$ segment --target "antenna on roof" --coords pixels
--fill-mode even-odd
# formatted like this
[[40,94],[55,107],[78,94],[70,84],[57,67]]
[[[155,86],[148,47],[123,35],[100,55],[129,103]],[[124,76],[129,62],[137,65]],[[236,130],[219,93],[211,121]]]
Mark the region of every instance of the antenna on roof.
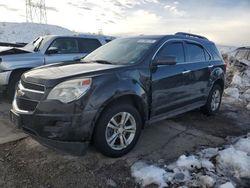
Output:
[[47,23],[47,16],[46,11],[45,0],[25,0],[26,6],[26,22],[34,22],[43,23]]

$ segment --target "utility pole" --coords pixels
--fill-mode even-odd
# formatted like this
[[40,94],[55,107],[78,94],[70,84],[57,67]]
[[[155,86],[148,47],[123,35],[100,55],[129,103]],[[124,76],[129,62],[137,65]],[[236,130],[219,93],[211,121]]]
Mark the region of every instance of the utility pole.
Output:
[[27,0],[25,1],[26,5],[26,22],[44,23],[46,24],[47,22],[47,15],[46,11],[45,0]]

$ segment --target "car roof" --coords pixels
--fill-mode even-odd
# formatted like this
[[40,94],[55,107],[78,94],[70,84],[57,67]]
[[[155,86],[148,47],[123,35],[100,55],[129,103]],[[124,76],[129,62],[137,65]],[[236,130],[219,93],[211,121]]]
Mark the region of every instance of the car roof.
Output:
[[112,36],[101,35],[89,34],[71,34],[69,35],[45,35],[41,37],[45,37],[51,38],[64,37],[69,37],[76,38],[74,37],[79,38],[91,38],[100,39],[100,38],[113,40],[114,39],[116,38]]
[[142,35],[130,37],[128,38],[136,38],[153,39],[159,40],[164,39],[173,39],[171,38],[178,39],[183,39],[190,40],[202,43],[213,43],[213,42],[206,38],[206,37],[194,34],[181,32],[176,33],[171,35]]
[[250,46],[246,46],[248,47],[240,47],[235,50],[250,50]]

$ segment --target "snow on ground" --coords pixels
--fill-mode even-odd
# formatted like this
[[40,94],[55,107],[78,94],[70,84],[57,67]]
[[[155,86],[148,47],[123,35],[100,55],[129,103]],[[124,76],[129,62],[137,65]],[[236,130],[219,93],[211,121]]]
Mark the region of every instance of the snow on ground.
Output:
[[224,92],[225,94],[223,100],[223,102],[228,104],[232,103],[240,105],[244,107],[250,111],[250,62],[246,60],[241,60],[239,61],[229,54],[225,54],[224,57],[225,62],[227,63],[226,88]]
[[13,42],[11,43],[22,42],[27,43],[40,36],[52,34],[50,35],[67,35],[75,33],[74,32],[62,27],[54,25],[43,24],[33,23],[16,23],[0,22],[0,42]]
[[186,187],[216,187],[223,188],[246,187],[250,186],[250,133],[248,136],[237,138],[228,145],[221,148],[208,148],[197,152],[196,154],[188,156],[184,155],[180,156],[176,161],[170,164],[160,166],[139,161],[133,164],[131,168],[131,174],[140,185],[145,186],[153,184],[158,185],[158,187],[166,187],[170,186],[179,187],[177,186]]

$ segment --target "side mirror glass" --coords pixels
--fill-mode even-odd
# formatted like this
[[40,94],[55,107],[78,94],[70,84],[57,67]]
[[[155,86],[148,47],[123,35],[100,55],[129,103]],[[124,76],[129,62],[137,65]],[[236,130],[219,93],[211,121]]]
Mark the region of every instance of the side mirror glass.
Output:
[[176,65],[177,61],[175,56],[161,56],[157,58],[156,61],[156,65]]
[[58,48],[54,47],[50,47],[47,51],[47,54],[57,54],[58,52]]

